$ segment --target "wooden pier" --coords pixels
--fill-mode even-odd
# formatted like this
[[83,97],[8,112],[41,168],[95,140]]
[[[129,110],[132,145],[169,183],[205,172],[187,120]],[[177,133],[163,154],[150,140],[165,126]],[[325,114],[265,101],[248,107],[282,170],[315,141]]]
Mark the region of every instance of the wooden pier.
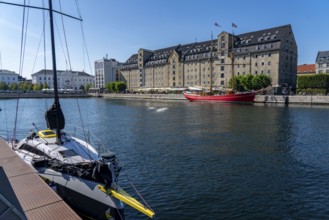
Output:
[[39,177],[34,169],[23,161],[0,137],[0,215],[0,219],[29,219],[33,220],[48,219],[71,219],[69,220],[82,219]]

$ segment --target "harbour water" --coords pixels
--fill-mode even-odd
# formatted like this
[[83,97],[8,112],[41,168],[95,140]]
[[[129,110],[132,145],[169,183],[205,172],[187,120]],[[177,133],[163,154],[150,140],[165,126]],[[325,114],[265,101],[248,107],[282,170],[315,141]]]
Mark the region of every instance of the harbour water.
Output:
[[[157,219],[288,219],[329,219],[329,134],[329,106],[283,105],[202,103],[183,101],[114,100],[98,98],[87,98],[85,99],[62,99],[61,102],[67,125],[84,126],[97,135],[108,148],[116,153],[124,170],[120,180],[125,189],[129,187],[131,180],[140,193],[157,214]],[[45,128],[44,112],[52,103],[52,99],[20,99],[18,119],[18,134],[33,128],[32,121],[40,128]],[[0,130],[2,134],[12,133],[16,100],[0,100]],[[127,206],[126,211],[126,219],[148,219]],[[82,116],[82,121],[79,116],[79,108]],[[125,172],[129,177],[130,182],[126,177]]]

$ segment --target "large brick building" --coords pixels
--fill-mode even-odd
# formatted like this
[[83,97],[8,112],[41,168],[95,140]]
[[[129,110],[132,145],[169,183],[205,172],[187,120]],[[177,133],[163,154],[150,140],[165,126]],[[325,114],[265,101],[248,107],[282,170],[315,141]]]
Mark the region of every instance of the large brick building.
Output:
[[268,29],[236,35],[226,32],[220,33],[215,40],[194,43],[183,45],[176,45],[171,47],[155,50],[139,49],[138,53],[131,56],[121,67],[121,74],[127,83],[128,91],[137,90],[143,88],[159,89],[164,88],[186,88],[192,86],[200,86],[209,88],[212,83],[213,88],[217,89],[226,88],[232,75],[259,74],[265,74],[271,76],[273,85],[287,85],[295,88],[296,84],[297,68],[297,45],[290,25],[286,25]]

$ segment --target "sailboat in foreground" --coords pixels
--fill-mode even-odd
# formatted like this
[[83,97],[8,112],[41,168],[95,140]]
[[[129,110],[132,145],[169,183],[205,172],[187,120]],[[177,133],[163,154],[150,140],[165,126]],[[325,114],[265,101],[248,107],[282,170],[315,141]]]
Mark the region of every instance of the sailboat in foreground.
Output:
[[48,128],[44,130],[33,131],[30,135],[18,142],[12,141],[10,145],[21,158],[35,169],[38,174],[50,185],[54,187],[59,195],[76,210],[94,219],[107,219],[120,220],[124,219],[124,203],[134,208],[150,217],[154,217],[154,213],[151,209],[135,200],[119,186],[118,181],[121,168],[115,155],[110,152],[101,156],[95,148],[85,141],[71,135],[64,131],[65,125],[65,118],[60,105],[58,93],[55,46],[53,22],[53,17],[52,0],[49,0],[50,33],[51,39],[54,85],[54,103],[45,114],[45,118],[47,123]]

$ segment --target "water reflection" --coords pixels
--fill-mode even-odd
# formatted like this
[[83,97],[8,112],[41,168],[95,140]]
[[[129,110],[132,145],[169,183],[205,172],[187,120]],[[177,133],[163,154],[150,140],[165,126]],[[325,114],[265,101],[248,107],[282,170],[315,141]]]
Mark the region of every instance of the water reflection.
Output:
[[[329,170],[327,165],[329,157],[328,145],[329,141],[328,130],[329,106],[244,105],[169,101],[165,102],[132,100],[80,99],[63,99],[61,103],[68,124],[84,125],[99,136],[108,148],[116,152],[124,168],[141,192],[157,213],[158,219],[327,219],[329,215],[327,208],[329,204]],[[20,120],[20,129],[30,128],[32,122],[37,122],[41,128],[44,123],[45,100],[24,100]],[[6,123],[9,128],[13,118],[14,101],[5,99],[8,117],[7,122],[3,116],[4,110],[0,113],[0,122],[4,131]],[[146,219],[142,216],[127,208],[127,219]],[[123,186],[128,186],[128,181],[122,177]],[[83,120],[80,120],[78,102]]]

